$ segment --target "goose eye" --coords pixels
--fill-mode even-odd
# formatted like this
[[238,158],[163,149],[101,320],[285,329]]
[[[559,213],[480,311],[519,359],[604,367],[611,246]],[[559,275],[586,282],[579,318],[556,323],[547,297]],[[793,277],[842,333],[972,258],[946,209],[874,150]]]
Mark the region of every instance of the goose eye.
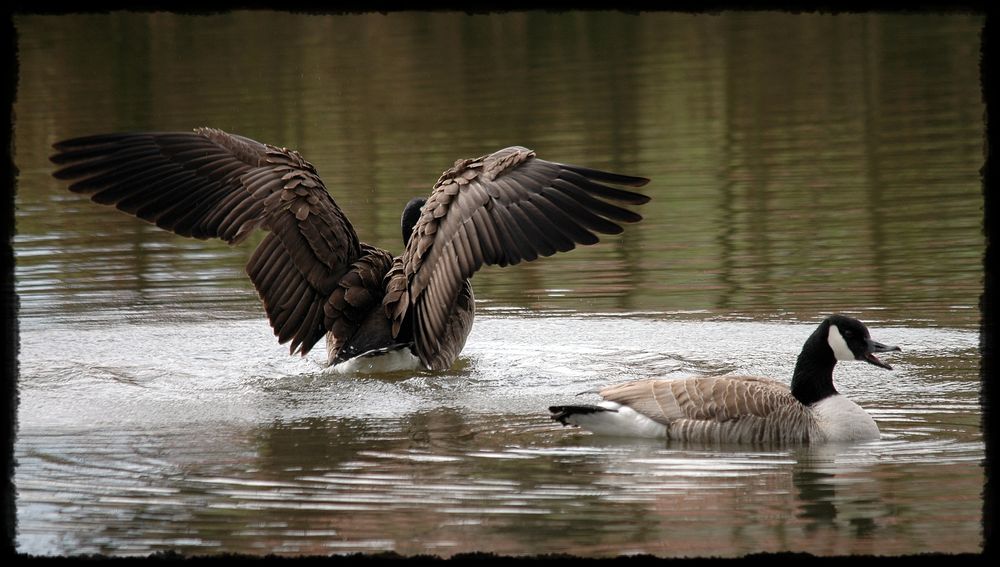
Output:
[[852,339],[854,335],[853,331],[849,330],[845,330],[843,334],[845,338],[850,339],[851,337]]

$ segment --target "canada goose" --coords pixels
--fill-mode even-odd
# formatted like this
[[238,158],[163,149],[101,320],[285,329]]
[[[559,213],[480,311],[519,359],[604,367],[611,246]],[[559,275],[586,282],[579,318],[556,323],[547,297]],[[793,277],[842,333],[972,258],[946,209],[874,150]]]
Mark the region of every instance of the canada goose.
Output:
[[596,405],[550,407],[551,418],[565,425],[576,425],[600,434],[663,438],[692,442],[787,444],[856,441],[878,439],[880,434],[875,422],[860,406],[839,394],[833,385],[832,372],[837,360],[862,360],[885,369],[892,369],[873,354],[900,350],[899,346],[887,346],[872,340],[868,330],[859,320],[842,315],[834,315],[825,319],[806,341],[797,360],[790,387],[771,378],[740,376],[701,377],[670,380],[640,380],[608,387],[598,391],[603,401]]
[[[461,159],[441,175],[428,198],[412,199],[403,210],[401,225],[405,251],[399,257],[359,241],[354,228],[325,187],[317,171],[297,153],[211,128],[198,128],[191,132],[108,133],[54,143],[55,178],[74,181],[68,188],[182,236],[204,239],[216,237],[236,245],[258,228],[269,231],[245,266],[280,344],[291,341],[290,352],[304,355],[326,334],[329,364],[349,372],[356,367],[380,371],[423,368],[434,370],[448,369],[462,350],[474,318],[474,299],[469,279],[482,265],[511,265],[598,242],[594,233],[617,234],[623,230],[619,223],[637,223],[642,216],[612,203],[639,205],[649,202],[649,196],[604,185],[644,186],[648,179],[541,160],[531,150],[515,145],[475,159]],[[389,363],[380,366],[358,361],[376,357]],[[359,364],[339,367],[350,360]]]

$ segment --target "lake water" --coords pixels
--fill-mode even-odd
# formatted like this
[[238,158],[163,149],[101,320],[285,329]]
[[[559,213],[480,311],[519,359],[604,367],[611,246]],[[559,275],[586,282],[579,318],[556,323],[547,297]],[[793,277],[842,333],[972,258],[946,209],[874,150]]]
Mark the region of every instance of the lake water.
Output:
[[[16,549],[36,555],[185,553],[316,554],[392,551],[405,555],[461,553],[696,556],[740,556],[754,552],[803,551],[819,555],[981,552],[985,448],[980,425],[978,303],[982,285],[983,106],[979,84],[980,17],[967,15],[883,15],[520,13],[485,15],[408,13],[324,16],[236,11],[208,16],[129,13],[15,17],[20,62],[14,135],[17,175],[15,255],[20,324]],[[410,196],[423,194],[452,162],[516,144],[533,148],[541,158],[651,177],[643,222],[595,246],[516,267],[483,270],[474,277],[478,315],[463,355],[449,372],[335,376],[322,371],[322,345],[303,360],[276,343],[243,268],[260,236],[241,246],[180,238],[73,194],[51,177],[51,143],[73,136],[119,130],[187,130],[204,124],[298,150],[316,166],[363,240],[399,253],[399,213]],[[884,434],[880,441],[845,446],[784,449],[685,446],[598,437],[550,421],[547,405],[592,400],[578,393],[628,379],[732,373],[790,377],[801,344],[824,315],[850,313],[868,323],[874,339],[903,347],[884,358],[895,370],[845,363],[836,368],[837,388],[870,411]]]

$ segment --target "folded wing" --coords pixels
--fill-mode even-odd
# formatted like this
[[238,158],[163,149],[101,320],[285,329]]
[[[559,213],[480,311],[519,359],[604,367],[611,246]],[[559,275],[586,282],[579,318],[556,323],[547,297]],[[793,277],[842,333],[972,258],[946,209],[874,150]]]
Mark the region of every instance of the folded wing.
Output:
[[787,385],[767,378],[740,376],[724,376],[669,380],[643,380],[611,386],[598,392],[604,399],[625,405],[650,418],[667,426],[669,437],[691,441],[730,442],[734,443],[807,442],[811,433],[809,411],[792,396]]

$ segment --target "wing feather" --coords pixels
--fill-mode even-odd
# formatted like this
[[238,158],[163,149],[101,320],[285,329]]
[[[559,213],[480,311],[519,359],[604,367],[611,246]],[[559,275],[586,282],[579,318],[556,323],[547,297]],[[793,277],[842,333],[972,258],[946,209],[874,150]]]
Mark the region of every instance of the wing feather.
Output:
[[547,218],[553,221],[553,226],[558,229],[569,239],[573,242],[585,245],[592,245],[599,241],[596,235],[585,228],[585,224],[572,218],[565,210],[561,208],[553,198],[552,190],[546,189],[539,193],[538,197],[533,202]]
[[630,406],[651,418],[664,423],[678,419],[726,421],[739,416],[750,415],[764,417],[793,401],[787,385],[766,378],[723,376],[669,380],[643,380],[621,384],[600,390],[600,395],[608,400]]
[[78,138],[57,143],[51,160],[60,167],[53,176],[71,182],[69,190],[89,195],[95,202],[112,206],[179,235],[202,239],[216,237],[235,245],[259,227],[270,231],[247,263],[246,270],[257,291],[280,343],[291,341],[290,351],[306,354],[336,321],[325,317],[324,305],[333,290],[362,254],[362,247],[350,222],[327,191],[315,169],[296,152],[214,129],[200,128],[192,132],[161,132],[106,134]]
[[[386,295],[385,311],[393,320],[393,332],[398,333],[405,318],[413,311],[415,319],[413,330],[417,353],[424,365],[444,364],[448,325],[455,320],[455,306],[468,278],[484,265],[511,265],[572,249],[579,244],[595,244],[599,238],[593,233],[614,234],[622,232],[621,223],[637,222],[642,216],[616,204],[637,205],[647,202],[649,197],[635,192],[604,186],[602,182],[634,186],[644,185],[648,180],[537,159],[532,150],[515,146],[475,159],[460,160],[442,175],[424,206],[391,284],[396,291]],[[406,293],[399,291],[405,283]]]
[[668,437],[691,441],[777,443],[806,442],[812,434],[811,420],[808,410],[792,396],[787,385],[771,379],[745,376],[723,376],[668,380],[643,380],[616,385],[601,390],[600,394],[604,399],[624,405],[668,427]]

